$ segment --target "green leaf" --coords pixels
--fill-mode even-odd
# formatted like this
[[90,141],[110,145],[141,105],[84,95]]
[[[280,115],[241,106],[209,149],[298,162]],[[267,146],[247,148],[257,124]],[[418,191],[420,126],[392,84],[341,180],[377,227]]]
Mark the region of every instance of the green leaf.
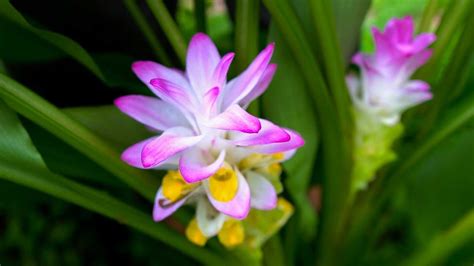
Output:
[[120,160],[120,156],[116,148],[115,148],[90,131],[82,125],[59,110],[54,106],[20,84],[0,73],[0,95],[8,105],[16,111],[44,128],[76,149],[118,177],[123,181],[150,200],[153,200],[158,184],[157,178],[148,172],[138,170],[128,166]]
[[[322,157],[324,166],[323,183],[324,190],[322,204],[321,233],[318,257],[321,261],[325,261],[330,254],[329,249],[333,248],[338,240],[338,234],[345,218],[349,201],[350,175],[352,160],[351,156],[352,140],[350,131],[345,131],[351,123],[341,118],[345,117],[344,110],[340,110],[335,107],[340,107],[330,93],[321,71],[321,65],[317,59],[312,48],[315,44],[309,42],[309,37],[305,32],[305,28],[295,11],[289,0],[264,0],[265,5],[271,14],[277,28],[282,33],[283,39],[288,46],[290,53],[293,57],[301,76],[306,83],[309,94],[315,108],[319,125],[324,125],[319,128],[322,144]],[[299,8],[305,10],[300,4]]]
[[359,47],[360,31],[362,24],[367,14],[372,0],[333,0],[332,2],[336,24],[336,33],[338,38],[344,61],[344,65],[347,66],[350,62],[351,57],[355,54],[357,48]]
[[159,25],[160,25],[163,31],[172,45],[173,48],[178,57],[183,64],[185,63],[186,55],[186,51],[187,45],[183,36],[178,27],[176,23],[163,2],[163,0],[146,0],[147,4]]
[[146,127],[122,113],[118,108],[112,105],[105,105],[107,106],[84,107],[65,108],[63,111],[72,118],[84,125],[88,129],[115,147],[120,151],[138,142],[148,138],[154,135],[151,131],[147,130]]
[[399,192],[398,208],[410,216],[415,236],[419,243],[427,243],[431,241],[433,236],[446,230],[467,212],[474,208],[474,198],[471,193],[474,183],[472,176],[474,172],[474,165],[471,160],[474,156],[474,119],[471,119],[470,126],[462,128],[443,141],[421,160],[412,166],[405,179],[404,189]]
[[421,265],[435,265],[439,263],[455,250],[467,242],[474,240],[474,210],[472,210],[461,219],[448,231],[439,235],[426,245],[424,249],[417,253],[407,261],[404,265],[410,265],[414,266]]
[[0,151],[0,178],[38,190],[62,199],[98,213],[132,227],[173,247],[203,263],[221,265],[221,259],[209,251],[194,245],[185,239],[182,235],[170,230],[163,224],[154,223],[150,216],[102,192],[66,179],[49,171],[15,114],[5,103],[0,102]]
[[9,0],[2,0],[0,3],[0,16],[1,18],[17,25],[26,31],[28,31],[34,34],[39,38],[43,40],[47,43],[55,47],[60,51],[71,57],[82,64],[103,81],[105,81],[105,77],[100,69],[91,56],[78,44],[72,40],[59,34],[49,31],[40,29],[33,26],[11,5]]
[[[260,6],[260,0],[243,0],[236,2],[235,27],[235,51],[236,57],[234,61],[235,72],[239,73],[245,70],[246,67],[252,62],[253,58],[257,55],[258,51],[259,24]],[[251,103],[248,109],[251,113],[258,116],[259,114],[259,98]]]
[[318,133],[316,125],[316,118],[311,102],[307,96],[306,85],[298,70],[297,66],[282,39],[281,33],[277,31],[273,23],[270,30],[270,39],[276,42],[276,49],[272,60],[278,65],[278,69],[270,86],[262,97],[262,108],[264,115],[277,124],[293,129],[300,133],[305,140],[305,145],[299,149],[293,158],[284,164],[287,175],[285,182],[287,190],[296,206],[301,235],[309,238],[314,237],[317,223],[316,213],[310,204],[307,195],[313,173],[313,166],[316,156],[318,144]]
[[146,21],[145,16],[141,11],[137,4],[137,0],[124,0],[124,4],[130,13],[135,22],[142,32],[144,36],[153,50],[156,56],[166,65],[170,65],[171,61],[159,39],[156,37],[150,24]]
[[30,23],[12,6],[8,0],[0,0],[0,58],[10,61],[25,62],[37,62],[56,59],[64,57],[69,57],[81,64],[94,74],[98,78],[108,86],[115,87],[117,86],[130,88],[133,91],[144,93],[148,91],[133,75],[130,70],[130,66],[133,58],[124,55],[108,53],[104,54],[92,55],[88,52],[76,42],[71,39],[60,34],[39,28]]

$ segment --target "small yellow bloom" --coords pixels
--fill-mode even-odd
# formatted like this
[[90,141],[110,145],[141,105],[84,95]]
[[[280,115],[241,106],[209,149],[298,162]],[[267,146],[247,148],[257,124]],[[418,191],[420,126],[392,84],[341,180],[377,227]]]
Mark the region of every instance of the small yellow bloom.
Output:
[[264,159],[265,155],[261,154],[254,153],[250,155],[241,160],[239,164],[239,169],[244,170],[250,169],[254,167],[255,165],[259,163]]
[[244,241],[245,235],[244,228],[241,221],[230,219],[225,222],[221,230],[218,234],[218,238],[219,240],[225,247],[230,248],[234,247],[240,244]]
[[280,153],[276,153],[272,154],[272,158],[277,161],[282,161],[285,157],[284,153],[282,152],[278,152]]
[[238,178],[236,172],[227,164],[226,164],[218,170],[214,175],[210,177],[209,182],[209,188],[212,196],[215,199],[222,202],[227,202],[233,199],[237,193],[238,187]]
[[187,238],[193,243],[199,246],[203,246],[207,243],[207,239],[203,234],[199,228],[197,222],[196,218],[193,218],[189,224],[188,225],[185,232]]
[[278,163],[273,163],[271,164],[266,166],[258,169],[258,171],[262,173],[263,174],[268,175],[275,178],[279,178],[282,172],[282,168],[280,164]]
[[163,195],[169,200],[173,202],[179,200],[197,186],[197,184],[190,184],[185,182],[179,171],[169,171],[164,177],[162,183]]

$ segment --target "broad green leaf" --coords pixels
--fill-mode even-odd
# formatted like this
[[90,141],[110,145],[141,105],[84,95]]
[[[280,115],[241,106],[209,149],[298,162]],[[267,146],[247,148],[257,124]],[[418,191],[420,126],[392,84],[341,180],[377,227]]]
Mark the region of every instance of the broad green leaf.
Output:
[[363,22],[368,12],[372,0],[334,0],[332,1],[336,25],[336,31],[345,65],[348,65],[352,56],[359,47],[360,31]]
[[68,38],[59,34],[49,31],[37,28],[30,24],[11,4],[9,0],[0,0],[0,18],[15,24],[25,30],[35,34],[39,38],[45,41],[46,43],[55,47],[61,52],[73,58],[86,67],[104,82],[106,78],[94,60],[79,44]]
[[23,119],[22,122],[36,148],[41,155],[48,168],[53,172],[82,181],[86,181],[97,184],[107,185],[109,187],[116,187],[129,188],[119,181],[114,176],[81,153],[44,129],[37,125],[26,119]]
[[119,178],[147,198],[152,201],[158,185],[157,178],[150,173],[129,167],[120,160],[120,156],[117,150],[112,146],[79,123],[39,96],[15,81],[4,75],[0,74],[0,95],[6,103],[16,111],[47,130],[79,151]]
[[[43,157],[47,165],[53,172],[68,176],[74,177],[104,184],[123,187],[123,184],[119,182],[108,172],[96,163],[85,156],[50,133],[29,121],[25,120],[24,124],[35,145]],[[82,107],[70,108],[63,109],[64,112],[82,124],[91,131],[105,140],[119,151],[123,150],[127,147],[151,136],[152,132],[147,130],[143,125],[133,120],[119,111],[115,106]]]
[[293,129],[299,132],[305,140],[305,145],[299,149],[295,156],[284,164],[288,176],[285,181],[286,187],[290,195],[296,206],[296,213],[299,218],[299,227],[303,236],[310,238],[315,235],[316,225],[316,214],[309,202],[307,195],[312,176],[313,165],[315,160],[318,144],[318,132],[316,126],[316,117],[310,101],[307,95],[305,82],[301,76],[293,59],[282,39],[281,34],[277,32],[274,25],[272,25],[269,38],[276,43],[276,49],[273,58],[273,62],[277,63],[278,69],[270,86],[262,97],[262,108],[264,115],[277,124]]
[[60,34],[39,28],[33,25],[17,10],[12,6],[9,0],[0,0],[0,58],[6,60],[16,62],[37,62],[56,59],[65,57],[69,57],[81,64],[94,74],[98,78],[108,86],[114,87],[118,86],[127,88],[133,91],[143,93],[147,93],[148,90],[133,76],[130,67],[133,58],[124,55],[107,53],[102,54],[92,55],[76,42],[69,38]]
[[70,202],[130,226],[159,240],[204,263],[221,265],[221,259],[209,251],[198,247],[192,244],[181,235],[168,229],[164,224],[154,222],[150,216],[112,197],[101,191],[96,190],[66,179],[49,171],[14,112],[2,101],[0,101],[0,151],[0,178],[35,189]]
[[118,108],[112,105],[106,105],[108,106],[84,107],[76,107],[63,109],[64,112],[74,119],[82,124],[92,132],[96,134],[121,151],[131,145],[155,135],[144,126],[143,125],[120,112]]
[[398,204],[398,208],[409,214],[414,230],[415,236],[419,243],[426,243],[432,240],[433,236],[446,230],[456,221],[462,217],[465,213],[474,208],[474,199],[472,191],[474,187],[474,165],[471,161],[474,157],[474,121],[472,118],[470,125],[459,130],[441,143],[419,162],[407,173],[405,188],[400,191],[400,200]]

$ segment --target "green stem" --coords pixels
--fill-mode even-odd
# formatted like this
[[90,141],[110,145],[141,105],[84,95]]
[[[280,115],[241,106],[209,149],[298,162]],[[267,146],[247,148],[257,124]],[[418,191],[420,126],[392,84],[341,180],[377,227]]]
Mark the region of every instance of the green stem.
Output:
[[38,173],[34,177],[28,174],[23,173],[22,169],[8,169],[8,165],[1,168],[7,171],[10,175],[1,174],[0,177],[15,183],[35,189],[80,206],[89,210],[93,211],[131,227],[148,235],[172,247],[204,264],[223,265],[223,259],[214,254],[209,250],[197,247],[191,243],[181,235],[169,229],[163,224],[153,222],[150,215],[142,212],[102,192],[66,179],[61,176],[43,171]]
[[472,50],[474,43],[474,37],[471,31],[471,26],[474,21],[474,17],[472,15],[462,30],[463,31],[457,39],[453,38],[456,42],[448,62],[444,62],[446,66],[438,81],[434,84],[435,92],[434,99],[429,104],[429,111],[424,119],[423,127],[420,129],[419,138],[420,139],[430,131],[436,122],[438,117],[441,112],[443,107],[447,106],[455,92],[464,87],[470,73],[469,64],[474,57]]
[[340,121],[345,121],[342,124],[344,132],[350,132],[350,128],[352,117],[350,110],[350,104],[348,92],[345,81],[343,60],[339,42],[336,35],[336,31],[334,15],[332,8],[332,1],[319,0],[317,1],[309,1],[309,5],[311,10],[311,16],[313,21],[313,25],[316,29],[318,42],[322,51],[321,56],[323,65],[328,83],[329,90],[333,97],[339,117]]
[[444,259],[454,252],[457,249],[469,241],[474,240],[474,210],[472,210],[467,214],[451,228],[451,229],[444,233],[439,235],[429,242],[424,249],[416,253],[403,264],[408,266],[429,265],[440,265]]
[[170,14],[162,0],[146,0],[147,3],[156,20],[159,24],[167,37],[180,60],[185,65],[186,51],[187,46],[184,38],[178,27]]
[[[465,18],[471,13],[469,13],[472,9],[473,1],[468,0],[450,1],[450,5],[445,13],[436,33],[437,39],[433,46],[433,55],[429,62],[421,70],[416,73],[415,77],[424,80],[432,80],[432,77],[436,75],[446,64],[442,57],[451,55],[449,47],[452,43],[452,37],[461,30],[459,26],[465,24]],[[436,90],[440,88],[433,88]]]
[[195,5],[195,12],[196,26],[196,30],[199,32],[207,33],[206,16],[206,1],[204,0],[196,0],[194,1]]
[[146,21],[145,17],[136,3],[137,0],[124,0],[124,3],[131,15],[137,25],[143,34],[145,38],[148,42],[157,58],[166,65],[171,65],[171,61],[163,46],[155,35],[151,27],[147,21]]
[[82,153],[119,178],[149,200],[153,200],[158,184],[158,179],[151,174],[128,166],[120,160],[120,156],[117,151],[100,138],[91,132],[82,125],[69,117],[57,108],[30,90],[15,81],[0,73],[0,95],[9,106],[22,115],[44,128]]
[[[251,62],[258,52],[259,17],[260,11],[260,0],[242,0],[236,2],[236,10],[235,41],[235,46],[236,56],[235,60],[236,72],[243,72]],[[259,116],[259,101],[255,100],[248,108],[249,112],[255,115]]]
[[278,28],[282,33],[301,71],[309,90],[309,94],[314,102],[320,124],[326,126],[320,128],[323,147],[323,156],[325,172],[323,183],[324,190],[323,197],[323,213],[321,222],[320,247],[328,251],[320,253],[320,258],[334,255],[336,251],[331,254],[331,248],[335,247],[341,227],[341,222],[345,216],[349,196],[351,163],[352,164],[350,138],[343,130],[345,121],[341,121],[333,100],[330,96],[322,75],[319,65],[301,25],[291,5],[288,0],[263,0]]
[[435,17],[436,16],[439,9],[438,2],[438,0],[429,0],[425,7],[422,15],[421,20],[418,26],[418,32],[428,32],[432,30],[432,24]]
[[263,248],[264,258],[263,256],[265,266],[285,266],[285,255],[284,257],[285,252],[284,252],[280,237],[278,234],[276,234],[268,240],[265,244]]
[[236,2],[236,14],[235,18],[236,22],[235,29],[235,45],[236,57],[234,62],[237,67],[237,71],[239,72],[243,71],[257,54],[258,52],[258,42],[259,24],[260,2],[259,0],[242,0]]

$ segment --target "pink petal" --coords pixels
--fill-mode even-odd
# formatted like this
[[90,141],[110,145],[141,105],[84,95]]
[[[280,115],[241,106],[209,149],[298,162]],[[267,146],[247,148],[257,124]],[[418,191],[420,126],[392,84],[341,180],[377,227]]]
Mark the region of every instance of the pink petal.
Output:
[[226,88],[225,94],[223,100],[223,109],[233,104],[240,102],[243,98],[247,96],[260,80],[270,61],[274,48],[274,44],[272,43],[267,46],[254,60],[244,72],[230,82]]
[[156,137],[145,145],[141,153],[141,157],[142,163],[145,168],[150,168],[155,167],[159,165],[169,158],[178,153],[188,148],[193,146],[199,142],[203,137],[202,135],[198,136],[193,136],[191,130],[185,128],[179,127],[169,129],[162,134],[158,137]]
[[115,105],[124,113],[138,121],[156,130],[164,130],[171,127],[181,126],[185,126],[189,125],[186,119],[180,112],[180,111],[170,104],[152,97],[137,95],[129,95],[118,98],[114,101]]
[[421,33],[423,34],[419,34],[415,39],[412,45],[412,49],[411,53],[414,54],[420,52],[432,44],[436,39],[436,35],[432,33]]
[[211,176],[221,167],[224,161],[226,152],[223,149],[216,160],[210,164],[206,161],[206,157],[209,157],[208,151],[203,151],[198,148],[189,151],[183,154],[180,159],[179,164],[179,169],[181,174],[187,183],[191,183],[198,182]]
[[190,193],[186,196],[181,199],[181,200],[174,202],[169,201],[162,193],[162,188],[160,187],[156,195],[154,203],[153,213],[153,217],[154,221],[158,222],[168,217],[175,212],[178,208],[182,206],[192,193]]
[[141,155],[142,153],[143,147],[155,138],[156,137],[153,137],[140,142],[133,145],[128,148],[122,153],[121,158],[123,161],[132,166],[138,168],[145,168],[142,163]]
[[228,202],[224,202],[218,201],[213,198],[211,194],[208,190],[208,187],[206,188],[207,196],[213,206],[219,211],[227,215],[240,220],[246,218],[250,209],[250,199],[251,199],[249,186],[247,182],[240,172],[237,169],[236,171],[238,178],[239,185],[238,190],[234,198]]
[[257,133],[251,134],[238,133],[234,135],[233,139],[233,143],[238,146],[247,146],[262,145],[266,144],[286,142],[290,140],[290,136],[285,130],[266,120],[260,119],[261,126],[261,130]]
[[193,111],[195,106],[193,96],[188,93],[185,89],[174,83],[170,81],[164,79],[156,78],[158,79],[153,79],[149,82],[153,87],[155,94],[165,101],[174,105],[182,110],[188,110]]
[[158,78],[167,80],[179,85],[179,86],[188,90],[190,86],[186,78],[182,72],[175,69],[171,69],[154,62],[150,61],[137,61],[132,64],[132,69],[134,73],[138,76],[140,80],[152,90],[154,89],[149,82],[153,79]]
[[264,72],[260,80],[254,88],[250,91],[248,95],[243,98],[240,103],[240,105],[244,106],[248,106],[252,101],[260,96],[265,92],[269,85],[272,80],[277,68],[277,64],[269,64],[265,71]]
[[259,119],[253,116],[246,112],[246,111],[236,104],[234,104],[225,111],[212,119],[205,125],[212,128],[227,130],[233,130],[248,133],[257,133],[261,129],[261,125]]
[[189,45],[186,61],[186,72],[193,89],[200,95],[205,91],[209,90],[212,86],[216,86],[212,82],[213,73],[220,60],[220,56],[216,47],[210,38],[206,35],[202,33],[197,33],[192,38]]
[[213,86],[217,86],[223,89],[226,83],[227,75],[230,65],[232,62],[235,55],[234,53],[229,53],[225,55],[224,55],[214,70],[213,75]]
[[221,91],[219,87],[214,87],[205,93],[203,99],[203,104],[205,109],[206,115],[209,115],[215,113],[217,110],[217,106],[216,106],[218,98],[219,94],[220,96],[220,91]]
[[294,131],[289,129],[285,129],[288,134],[289,134],[291,138],[290,140],[286,142],[269,144],[264,145],[254,146],[250,149],[258,153],[269,154],[288,151],[296,149],[304,145],[304,140],[298,133]]
[[247,175],[247,180],[250,188],[251,196],[251,204],[252,208],[263,210],[269,210],[274,209],[277,205],[277,195],[275,190],[273,186],[270,181],[269,181],[264,177],[258,174],[250,171]]

